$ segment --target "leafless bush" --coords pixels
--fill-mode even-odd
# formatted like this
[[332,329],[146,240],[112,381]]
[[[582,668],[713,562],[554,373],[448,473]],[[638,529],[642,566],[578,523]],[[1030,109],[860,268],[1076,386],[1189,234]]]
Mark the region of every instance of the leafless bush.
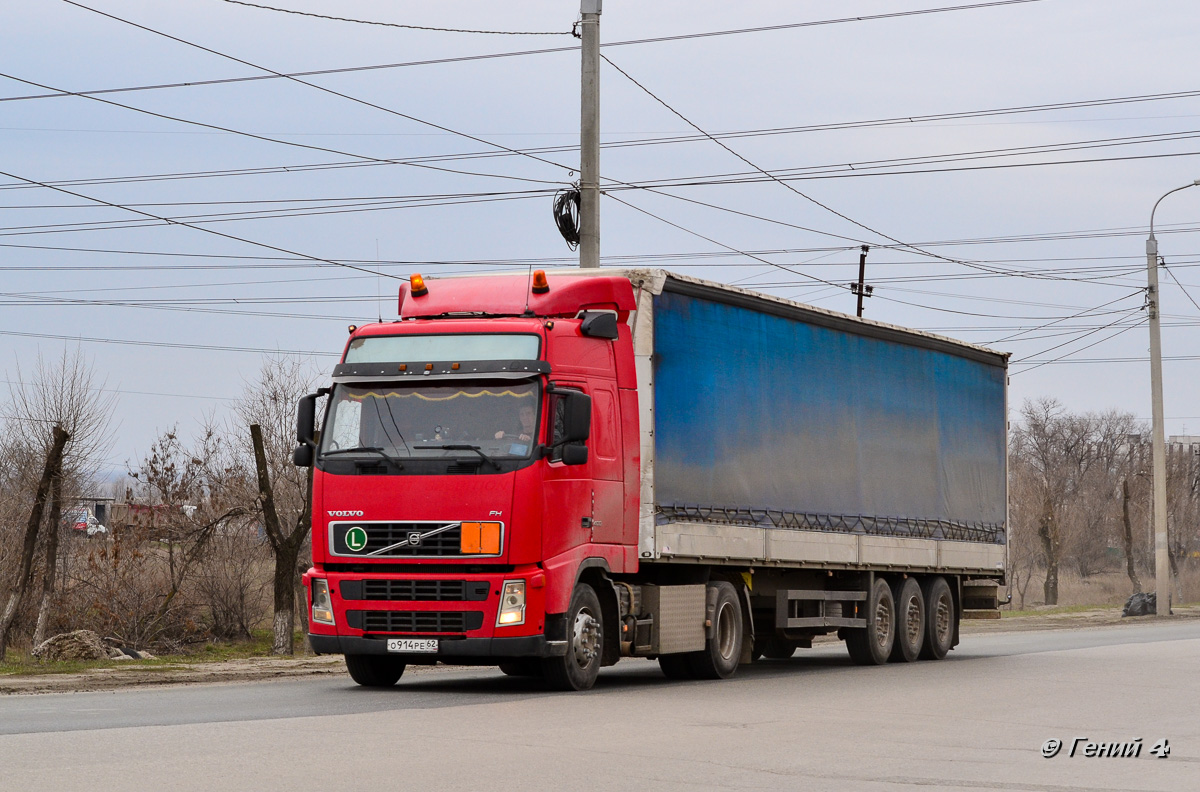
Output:
[[253,628],[263,623],[270,607],[270,550],[264,539],[258,538],[251,525],[240,529],[221,532],[210,541],[207,553],[196,574],[196,594],[208,612],[209,632],[213,637],[223,639],[249,639]]

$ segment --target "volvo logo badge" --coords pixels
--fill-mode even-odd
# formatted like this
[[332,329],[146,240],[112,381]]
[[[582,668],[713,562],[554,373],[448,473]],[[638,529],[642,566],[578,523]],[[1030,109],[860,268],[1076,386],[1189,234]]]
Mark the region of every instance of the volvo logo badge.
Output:
[[417,531],[407,533],[407,541],[410,546],[419,546],[422,539],[421,533]]

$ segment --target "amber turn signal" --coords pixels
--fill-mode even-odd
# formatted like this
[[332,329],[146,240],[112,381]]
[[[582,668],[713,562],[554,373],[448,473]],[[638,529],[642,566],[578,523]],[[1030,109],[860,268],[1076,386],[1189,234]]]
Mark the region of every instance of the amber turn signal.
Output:
[[538,294],[543,294],[549,291],[548,281],[544,270],[535,270],[533,274],[531,293]]
[[420,297],[428,294],[428,289],[425,284],[423,277],[418,273],[413,273],[410,278],[410,282],[411,292],[413,297]]

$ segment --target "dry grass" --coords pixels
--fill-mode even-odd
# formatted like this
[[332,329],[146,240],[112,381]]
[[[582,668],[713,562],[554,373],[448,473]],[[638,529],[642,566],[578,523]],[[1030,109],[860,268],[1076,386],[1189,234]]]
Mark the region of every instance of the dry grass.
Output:
[[[1124,571],[1111,571],[1082,578],[1075,574],[1064,572],[1059,575],[1059,601],[1056,609],[1067,610],[1081,610],[1090,607],[1121,607],[1133,592],[1132,584]],[[1184,564],[1175,583],[1173,601],[1177,604],[1200,603],[1200,564]],[[1041,584],[1044,578],[1036,575],[1027,592],[1025,606],[1028,611],[1044,609]],[[1143,591],[1154,592],[1154,577],[1140,572]],[[1015,610],[1016,598],[1014,594],[1014,605],[1009,607]]]

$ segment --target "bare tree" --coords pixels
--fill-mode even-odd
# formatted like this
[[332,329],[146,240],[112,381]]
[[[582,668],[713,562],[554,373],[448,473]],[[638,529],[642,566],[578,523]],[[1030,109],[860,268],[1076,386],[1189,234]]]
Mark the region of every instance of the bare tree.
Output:
[[[2,472],[5,495],[0,501],[0,544],[7,544],[14,511],[33,513],[44,511],[46,493],[35,478],[37,470],[57,446],[60,431],[66,436],[48,483],[54,490],[51,506],[51,523],[43,541],[38,539],[40,525],[26,530],[17,577],[27,587],[36,571],[26,553],[27,549],[35,552],[40,541],[48,555],[43,566],[42,595],[38,609],[36,637],[43,637],[53,604],[60,548],[58,542],[60,528],[58,516],[69,505],[63,492],[79,494],[94,486],[97,472],[112,441],[111,418],[116,398],[106,393],[90,362],[78,348],[64,351],[56,360],[38,357],[28,377],[18,365],[10,383],[9,400],[3,409],[4,431],[0,443],[0,459],[14,466]],[[15,612],[5,616],[4,637],[6,641],[17,617]],[[12,563],[0,563],[1,572]]]
[[274,585],[273,654],[293,654],[298,571],[307,568],[311,522],[311,469],[296,468],[290,461],[295,442],[295,409],[299,398],[311,389],[316,375],[306,363],[289,358],[273,357],[265,359],[257,378],[237,407],[237,414],[251,440],[252,457],[247,461],[257,483],[257,501],[265,532],[275,558]]
[[45,463],[34,498],[33,504],[25,530],[19,569],[10,584],[7,601],[0,619],[0,661],[5,657],[10,630],[16,617],[18,608],[25,595],[32,577],[32,567],[39,533],[43,520],[43,513],[47,497],[53,481],[61,475],[64,448],[70,437],[68,433],[56,425],[53,429],[52,440],[45,457]]

